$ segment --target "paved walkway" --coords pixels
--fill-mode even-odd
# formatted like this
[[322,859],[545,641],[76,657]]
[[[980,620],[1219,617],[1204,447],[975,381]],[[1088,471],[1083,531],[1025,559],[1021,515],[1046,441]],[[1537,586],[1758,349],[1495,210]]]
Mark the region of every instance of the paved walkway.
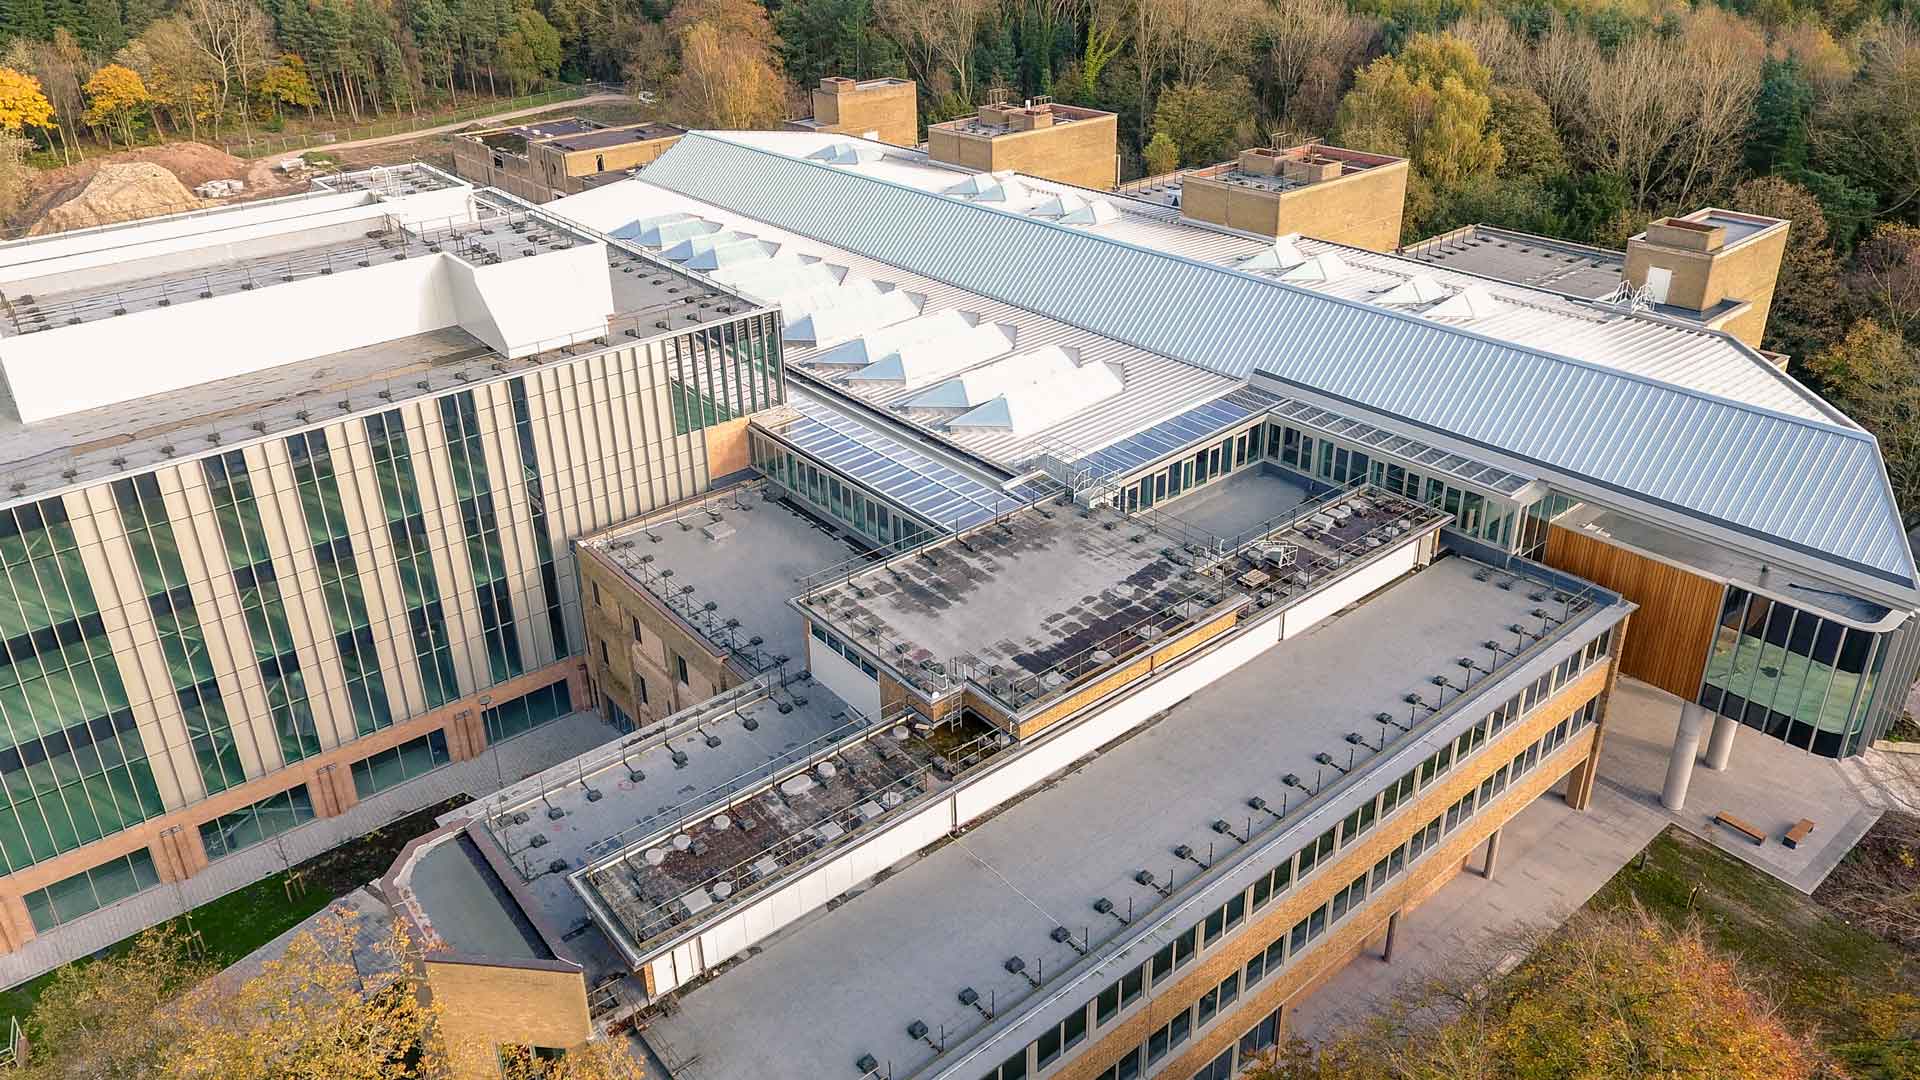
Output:
[[479,799],[503,786],[617,737],[618,733],[593,713],[575,713],[507,741],[468,761],[449,765],[367,799],[341,815],[304,824],[273,840],[220,859],[186,882],[153,888],[64,925],[0,959],[0,983],[10,987],[72,960],[87,955],[188,910],[236,890],[422,808],[463,793]]

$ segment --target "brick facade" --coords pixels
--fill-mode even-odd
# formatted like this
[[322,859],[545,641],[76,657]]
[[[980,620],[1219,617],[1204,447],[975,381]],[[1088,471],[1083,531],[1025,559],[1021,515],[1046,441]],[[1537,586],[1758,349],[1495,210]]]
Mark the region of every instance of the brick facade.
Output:
[[[1092,1080],[1248,961],[1419,830],[1548,731],[1609,689],[1614,669],[1610,659],[1589,669],[1522,721],[1507,728],[1461,766],[1442,776],[1356,844],[1340,850],[1307,881],[1283,894],[1171,982],[1156,988],[1142,1009],[1102,1030],[1095,1042],[1050,1075],[1059,1080]],[[1382,937],[1390,914],[1414,907],[1458,873],[1475,847],[1534,800],[1596,754],[1605,722],[1604,707],[1596,722],[1569,739],[1550,760],[1524,776],[1364,902],[1357,912],[1334,926],[1306,954],[1241,997],[1232,1010],[1216,1018],[1173,1057],[1153,1067],[1154,1076],[1185,1078],[1209,1062],[1274,1008],[1300,1001],[1362,950]]]

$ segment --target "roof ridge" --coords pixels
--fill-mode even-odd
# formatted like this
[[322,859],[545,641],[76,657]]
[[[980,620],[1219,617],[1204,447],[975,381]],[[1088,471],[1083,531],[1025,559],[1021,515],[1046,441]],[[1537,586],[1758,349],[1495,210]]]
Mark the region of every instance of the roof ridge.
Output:
[[[727,131],[693,131],[689,135],[784,162],[789,162],[905,192],[912,196],[993,215],[996,219],[1017,221],[1133,251],[1152,258],[1181,263],[1238,280],[1249,280],[1318,302],[1367,313],[1367,317],[1396,320],[1437,330],[1450,335],[1524,353],[1552,362],[1598,373],[1604,377],[1643,384],[1655,388],[1802,425],[1817,427],[1878,444],[1864,429],[1802,417],[1628,371],[1422,318],[1417,314],[1386,309],[1200,259],[1158,249],[967,200],[953,198],[896,181],[796,157],[726,137]],[[1134,342],[1129,343],[1205,370],[1208,366]],[[1108,331],[1093,330],[1106,336],[1114,336]]]

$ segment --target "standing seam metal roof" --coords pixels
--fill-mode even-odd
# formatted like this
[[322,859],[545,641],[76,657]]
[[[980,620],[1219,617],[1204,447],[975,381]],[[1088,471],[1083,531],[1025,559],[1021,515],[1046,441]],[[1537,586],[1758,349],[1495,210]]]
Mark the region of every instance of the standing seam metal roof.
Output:
[[1243,378],[1256,371],[1691,512],[1734,529],[1837,560],[1884,579],[1912,586],[1915,566],[1875,441],[1863,432],[1756,408],[1535,349],[1520,348],[1466,331],[1035,219],[735,143],[715,135],[694,132],[648,168],[648,182],[1218,373]]

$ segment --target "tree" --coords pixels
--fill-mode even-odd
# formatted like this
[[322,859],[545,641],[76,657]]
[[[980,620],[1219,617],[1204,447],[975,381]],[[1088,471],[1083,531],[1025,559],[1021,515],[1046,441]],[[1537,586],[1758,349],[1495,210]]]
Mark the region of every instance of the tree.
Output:
[[1542,179],[1563,173],[1566,169],[1565,152],[1545,103],[1532,91],[1522,88],[1495,86],[1489,92],[1490,107],[1489,129],[1503,149],[1506,175]]
[[1499,137],[1491,129],[1492,103],[1486,91],[1491,76],[1466,42],[1450,34],[1416,35],[1398,57],[1380,57],[1361,71],[1339,108],[1339,140],[1351,147],[1410,158],[1417,183],[1409,198],[1415,209],[1408,226],[1418,229],[1421,212],[1444,200],[1452,189],[1491,174],[1505,158]]
[[176,1033],[157,1020],[182,991],[214,974],[211,966],[190,956],[183,936],[166,925],[138,934],[127,953],[61,967],[36,1001],[25,1026],[33,1049],[26,1075],[34,1080],[125,1080],[156,1075]]
[[45,128],[53,126],[54,120],[53,110],[35,77],[10,68],[0,67],[0,128],[16,135],[29,128]]
[[281,958],[267,962],[260,973],[231,991],[216,979],[198,983],[167,1009],[177,1032],[163,1057],[161,1075],[170,1080],[239,1080],[243,1078],[310,1077],[332,1080],[426,1080],[437,1075],[442,1057],[434,1008],[423,1000],[413,974],[419,951],[400,919],[374,949],[377,970],[363,974],[355,958],[358,916],[345,910],[326,914],[313,927],[296,935]]
[[130,68],[119,64],[108,64],[97,70],[83,87],[89,103],[84,119],[89,126],[107,130],[118,129],[126,143],[132,145],[134,120],[151,106],[152,99],[139,74]]
[[502,1054],[502,1080],[643,1080],[645,1073],[636,1059],[623,1047],[609,1039],[589,1043],[583,1047],[567,1052],[556,1060],[541,1060],[523,1048],[515,1048]]
[[182,0],[179,9],[188,38],[218,90],[214,111],[216,125],[225,115],[228,105],[257,80],[267,64],[270,53],[268,20],[254,0]]
[[1506,977],[1462,964],[1392,1004],[1385,1015],[1313,1048],[1299,1042],[1277,1049],[1247,1074],[1251,1080],[1447,1080],[1520,1077],[1604,1077],[1636,1080],[1680,1076],[1710,1076],[1727,1080],[1810,1080],[1821,1064],[1809,1042],[1788,1030],[1739,964],[1710,945],[1697,922],[1674,928],[1636,907],[1612,912],[1580,911],[1559,932],[1532,937],[1530,958]]
[[1737,211],[1790,220],[1791,224],[1766,328],[1765,347],[1791,356],[1800,364],[1832,342],[1841,330],[1843,297],[1839,277],[1839,267],[1829,240],[1829,229],[1816,198],[1804,188],[1777,177],[1763,177],[1742,183],[1732,194],[1728,206]]
[[1914,339],[1920,339],[1920,228],[1896,222],[1883,222],[1874,229],[1855,251],[1845,278],[1846,290],[1865,317],[1871,318],[1890,331]]
[[1256,90],[1267,113],[1282,118],[1297,128],[1311,131],[1324,130],[1332,120],[1333,94],[1364,55],[1376,32],[1372,22],[1352,13],[1341,0],[1292,0],[1275,6],[1262,27],[1265,44],[1264,62],[1256,76]]
[[1160,96],[1154,114],[1155,142],[1164,135],[1177,146],[1179,163],[1190,166],[1209,164],[1229,158],[1238,148],[1239,138],[1236,128],[1251,109],[1250,98],[1244,83],[1227,87],[1220,87],[1180,83],[1166,89]]
[[198,46],[184,18],[176,14],[157,20],[120,54],[120,61],[140,73],[156,105],[169,116],[176,130],[184,129],[190,138],[198,138],[200,125],[214,121],[218,90],[216,73]]
[[1890,212],[1906,210],[1920,194],[1920,32],[1897,19],[1859,43],[1864,60],[1856,79],[1821,110],[1812,138],[1824,167],[1839,172],[1880,195],[1883,209]]
[[1143,151],[1144,167],[1148,176],[1160,176],[1168,174],[1178,168],[1180,163],[1180,148],[1165,130],[1156,132]]
[[501,58],[515,93],[524,93],[541,78],[550,77],[558,71],[561,59],[561,44],[559,34],[539,11],[523,5],[515,12],[513,29],[500,41]]
[[1852,325],[1842,339],[1810,359],[1808,366],[1831,402],[1877,437],[1896,501],[1904,509],[1920,508],[1920,356],[1905,338],[1870,319],[1862,319]]
[[1810,144],[1810,123],[1814,101],[1812,87],[1800,73],[1797,61],[1790,56],[1784,59],[1770,59],[1766,62],[1746,140],[1745,157],[1748,168],[1757,174],[1765,175],[1779,170],[1803,168],[1807,163]]
[[28,163],[27,156],[33,149],[33,145],[28,139],[10,132],[0,131],[0,220],[10,219],[24,203],[39,174],[38,170]]
[[834,75],[861,78],[905,74],[905,62],[899,48],[876,28],[872,0],[788,0],[774,13],[774,26],[781,44],[780,53],[787,76],[803,87],[817,86],[821,78]]
[[269,106],[275,119],[279,117],[283,107],[303,107],[311,111],[320,104],[303,60],[297,55],[289,53],[283,55],[264,71],[253,89],[254,93]]
[[737,129],[774,127],[787,116],[788,89],[778,71],[775,53],[778,43],[764,8],[751,0],[679,0],[666,23],[679,43],[679,71],[672,88],[677,106],[691,123],[708,127]]
[[942,82],[949,84],[958,103],[967,107],[975,102],[974,47],[986,23],[999,10],[999,0],[941,0],[935,4],[922,0],[875,0],[875,15],[887,32],[907,50],[908,64],[923,87],[932,92]]

